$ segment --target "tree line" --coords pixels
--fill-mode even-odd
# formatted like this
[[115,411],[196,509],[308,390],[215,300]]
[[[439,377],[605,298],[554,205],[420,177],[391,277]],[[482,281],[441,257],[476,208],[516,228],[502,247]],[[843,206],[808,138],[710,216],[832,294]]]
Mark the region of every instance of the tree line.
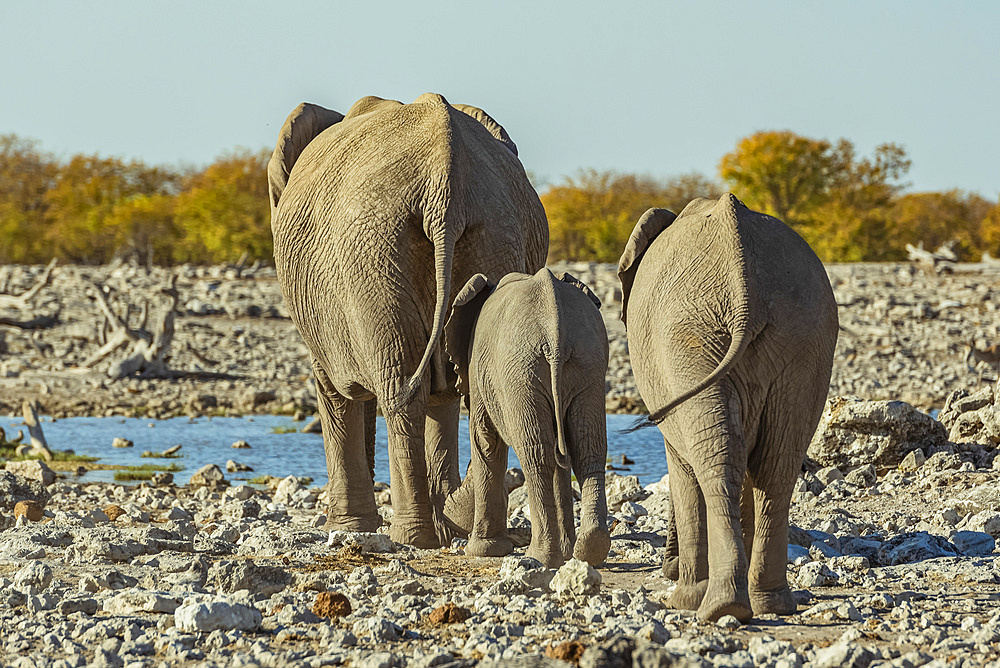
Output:
[[67,262],[95,264],[129,256],[144,264],[233,262],[245,252],[252,257],[270,259],[272,251],[266,172],[270,151],[235,150],[201,169],[172,168],[94,155],[75,155],[63,161],[41,150],[35,141],[4,134],[0,139],[0,263],[39,263],[55,257]]
[[660,180],[628,174],[585,170],[548,189],[541,197],[550,223],[550,258],[616,262],[638,217],[651,205],[678,212],[694,197],[716,197],[728,189],[751,208],[778,217],[795,229],[825,261],[895,261],[907,259],[906,245],[923,243],[930,250],[953,240],[960,260],[978,260],[984,251],[1000,255],[1000,204],[960,190],[906,194],[903,179],[912,164],[901,146],[889,143],[876,147],[871,157],[860,156],[847,138],[833,142],[804,137],[788,131],[761,131],[744,138],[718,162],[718,181],[696,173]]
[[[679,212],[694,197],[715,197],[729,189],[752,208],[778,217],[798,231],[825,261],[886,261],[906,259],[905,245],[922,243],[930,249],[954,239],[960,260],[976,260],[984,250],[1000,257],[1000,204],[963,191],[907,193],[903,181],[911,163],[901,146],[882,144],[869,156],[859,156],[850,140],[816,140],[786,131],[762,131],[746,137],[719,161],[717,179],[693,172],[666,179],[630,174],[585,170],[543,190],[541,197],[550,225],[550,259],[616,262],[638,217],[651,205]],[[95,264],[125,257],[152,264],[231,262],[244,255],[269,261],[272,253],[266,171],[270,150],[235,150],[203,168],[173,168],[96,155],[77,155],[61,160],[42,150],[36,141],[3,134],[0,138],[0,263],[44,263],[54,256],[65,262]]]

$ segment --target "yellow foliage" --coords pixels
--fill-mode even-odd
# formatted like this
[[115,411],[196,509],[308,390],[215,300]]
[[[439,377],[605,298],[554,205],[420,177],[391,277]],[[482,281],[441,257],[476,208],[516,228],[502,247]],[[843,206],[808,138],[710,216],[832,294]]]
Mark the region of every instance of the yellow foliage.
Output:
[[718,196],[718,187],[700,175],[688,174],[663,182],[630,174],[584,170],[575,177],[566,178],[562,184],[550,187],[541,197],[550,226],[549,260],[568,259],[586,261],[617,262],[637,219],[650,207],[663,207],[679,212],[692,198]]

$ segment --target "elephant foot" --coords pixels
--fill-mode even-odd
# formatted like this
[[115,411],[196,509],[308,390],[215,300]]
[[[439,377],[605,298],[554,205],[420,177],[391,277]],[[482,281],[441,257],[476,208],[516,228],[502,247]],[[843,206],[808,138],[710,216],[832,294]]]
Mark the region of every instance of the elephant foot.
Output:
[[746,623],[753,617],[753,612],[748,591],[745,587],[734,587],[732,583],[711,582],[697,610],[697,615],[699,619],[713,622],[726,615],[732,615],[741,622]]
[[397,543],[409,545],[418,548],[425,549],[441,547],[441,542],[435,531],[433,526],[429,524],[404,524],[394,521],[390,527],[389,534],[390,538]]
[[540,562],[547,568],[557,568],[567,561],[567,556],[560,549],[546,549],[531,545],[526,551],[526,556]]
[[751,607],[755,615],[768,614],[787,615],[795,613],[797,609],[797,604],[789,587],[786,585],[779,589],[771,591],[750,591],[750,597]]
[[329,512],[327,521],[323,527],[327,530],[336,530],[350,532],[374,532],[383,524],[381,516],[376,513],[359,517],[354,517],[334,514],[333,512]]
[[595,567],[604,562],[610,550],[611,542],[610,533],[604,528],[593,526],[581,530],[576,539],[573,551],[573,557],[585,561]]
[[679,569],[679,556],[668,556],[670,555],[664,557],[662,568],[663,575],[667,580],[676,581],[680,580]]
[[493,538],[483,538],[471,537],[465,549],[465,554],[469,556],[486,557],[501,557],[510,554],[513,550],[513,543],[505,537]]
[[685,610],[698,610],[705,596],[708,586],[708,579],[691,584],[678,584],[674,590],[670,598],[670,606],[676,609]]

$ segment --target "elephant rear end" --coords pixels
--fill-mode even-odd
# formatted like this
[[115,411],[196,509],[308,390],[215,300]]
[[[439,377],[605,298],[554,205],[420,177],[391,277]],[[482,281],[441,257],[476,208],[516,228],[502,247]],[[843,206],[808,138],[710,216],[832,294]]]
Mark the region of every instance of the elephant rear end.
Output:
[[795,232],[774,218],[751,211],[730,194],[717,200],[695,200],[679,215],[652,209],[638,223],[620,267],[630,350],[637,385],[651,413],[650,420],[659,424],[666,444],[679,545],[680,583],[674,595],[675,606],[698,609],[698,615],[712,620],[728,613],[746,621],[752,613],[789,612],[795,607],[785,579],[788,509],[791,491],[827,394],[837,330],[836,304],[826,273],[816,255]]

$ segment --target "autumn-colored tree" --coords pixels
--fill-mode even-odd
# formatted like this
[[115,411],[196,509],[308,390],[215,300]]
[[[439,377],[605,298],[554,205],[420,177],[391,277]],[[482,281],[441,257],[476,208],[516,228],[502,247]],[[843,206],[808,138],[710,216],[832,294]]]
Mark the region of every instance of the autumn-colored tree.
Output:
[[177,197],[167,194],[137,195],[120,202],[111,210],[105,221],[112,243],[113,252],[121,257],[133,259],[143,265],[172,262],[176,251],[184,240],[173,216]]
[[979,249],[983,252],[988,252],[993,258],[1000,257],[1000,201],[999,201],[989,209],[982,220],[980,226],[980,241],[981,245]]
[[69,261],[88,263],[109,261],[115,253],[115,235],[111,221],[111,215],[115,208],[135,197],[170,194],[176,187],[177,175],[161,168],[149,167],[138,161],[126,162],[118,158],[77,155],[59,168],[52,186],[45,194],[46,210],[46,238],[56,256]]
[[52,186],[58,166],[53,158],[39,150],[37,142],[20,138],[15,135],[1,135],[0,140],[0,263],[22,263],[39,261],[42,251],[46,209],[46,193]]
[[887,247],[889,212],[894,197],[902,188],[899,179],[908,171],[910,163],[901,147],[891,144],[878,145],[871,158],[858,158],[852,143],[844,138],[834,143],[799,136],[789,131],[762,131],[741,140],[734,151],[724,156],[719,165],[720,176],[748,206],[780,218],[802,234],[822,259],[829,261],[872,260],[886,259],[892,249]]
[[889,234],[885,243],[895,251],[893,259],[904,259],[906,244],[923,244],[928,250],[933,249],[946,242],[957,240],[956,252],[962,260],[975,260],[984,249],[984,222],[992,207],[991,203],[978,195],[957,190],[945,192],[910,193],[898,197],[891,208]]
[[717,196],[719,187],[700,174],[687,174],[662,182],[648,177],[583,169],[576,177],[567,177],[563,183],[549,188],[541,197],[548,218],[550,231],[550,260],[563,259],[610,262],[617,261],[639,216],[649,207],[662,207],[678,212],[693,198]]
[[173,254],[174,261],[208,262],[235,261],[245,252],[255,258],[270,259],[272,255],[272,241],[270,229],[270,214],[266,175],[266,167],[271,151],[258,151],[240,150],[217,160],[202,171],[189,178],[177,199],[174,216],[183,238]]
[[800,136],[788,131],[761,131],[744,138],[737,145],[735,150],[722,157],[719,166],[719,175],[735,194],[751,208],[777,217],[786,221],[798,220],[806,213],[823,203],[831,188],[836,186],[845,170],[846,156],[849,147],[843,139],[836,146],[825,140],[816,140]]

